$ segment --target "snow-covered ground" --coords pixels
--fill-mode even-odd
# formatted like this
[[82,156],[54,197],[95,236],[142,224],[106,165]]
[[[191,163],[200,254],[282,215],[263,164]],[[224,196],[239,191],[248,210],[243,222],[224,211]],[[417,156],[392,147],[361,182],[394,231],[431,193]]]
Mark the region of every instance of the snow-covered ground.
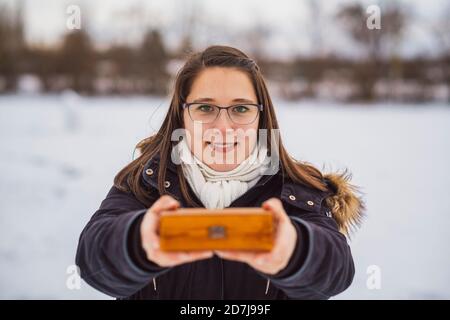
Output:
[[[347,167],[352,171],[354,183],[363,187],[369,214],[363,226],[351,241],[357,271],[354,282],[348,290],[335,298],[342,299],[418,299],[450,298],[450,250],[450,198],[450,108],[444,105],[420,106],[379,105],[370,107],[354,105],[346,106],[318,103],[286,103],[278,102],[277,111],[285,143],[291,154],[327,170],[338,170]],[[68,94],[58,96],[0,96],[0,298],[49,299],[103,299],[108,297],[96,291],[83,282],[79,290],[67,289],[67,268],[73,264],[79,234],[110,188],[115,173],[130,161],[135,143],[158,128],[170,101],[138,97],[128,98],[81,98]],[[369,289],[366,284],[371,266],[377,266],[381,273],[381,289]]]

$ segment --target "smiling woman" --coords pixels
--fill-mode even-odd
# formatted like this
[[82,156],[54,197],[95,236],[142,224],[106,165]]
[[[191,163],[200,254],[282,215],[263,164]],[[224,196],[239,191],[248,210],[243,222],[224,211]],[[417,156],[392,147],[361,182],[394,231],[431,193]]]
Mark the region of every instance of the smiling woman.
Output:
[[[211,168],[218,171],[229,171],[237,167],[243,160],[247,158],[256,145],[256,134],[245,135],[248,139],[237,140],[239,129],[256,133],[259,126],[259,114],[263,107],[259,104],[250,78],[246,73],[238,69],[219,67],[211,67],[205,69],[197,76],[184,105],[184,127],[193,139],[188,139],[189,147],[197,158],[204,160],[203,153],[207,147],[221,153],[220,157],[225,161],[226,153],[234,153],[230,158],[236,161],[223,162],[219,163],[211,161],[206,164]],[[203,142],[200,148],[195,148],[194,141],[199,134]],[[195,123],[199,124],[203,133],[194,134]],[[219,107],[216,103],[227,107]],[[203,97],[214,97],[212,98],[201,98]]]
[[[293,159],[285,149],[279,135],[275,134],[279,129],[274,107],[260,69],[256,62],[238,49],[224,46],[212,46],[201,52],[192,55],[178,73],[169,110],[159,132],[137,144],[142,154],[118,173],[110,192],[81,234],[77,255],[77,262],[83,278],[94,287],[115,297],[133,299],[325,299],[344,291],[351,283],[354,275],[353,259],[345,235],[361,221],[364,207],[355,187],[350,184],[348,173],[323,174],[312,165]],[[268,252],[211,250],[188,252],[166,252],[159,247],[159,223],[161,212],[173,210],[181,207],[203,207],[210,209],[261,207],[272,215],[275,225],[273,248]],[[173,133],[182,129],[187,139],[173,140]],[[180,160],[180,164],[173,161],[174,153]],[[267,133],[262,136],[255,133],[262,130]]]

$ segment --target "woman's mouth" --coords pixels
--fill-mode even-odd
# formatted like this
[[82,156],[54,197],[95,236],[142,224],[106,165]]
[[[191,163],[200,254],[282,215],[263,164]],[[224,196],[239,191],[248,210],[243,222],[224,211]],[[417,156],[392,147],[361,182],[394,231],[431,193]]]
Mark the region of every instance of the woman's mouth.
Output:
[[218,143],[206,142],[207,145],[211,147],[214,151],[221,152],[223,153],[232,151],[237,145],[238,144],[237,142],[231,143]]

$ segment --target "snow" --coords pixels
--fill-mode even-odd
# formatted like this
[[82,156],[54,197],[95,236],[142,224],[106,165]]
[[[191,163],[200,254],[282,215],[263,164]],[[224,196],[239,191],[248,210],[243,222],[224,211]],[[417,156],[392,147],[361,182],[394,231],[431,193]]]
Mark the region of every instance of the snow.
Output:
[[[328,171],[349,168],[353,174],[353,183],[361,186],[368,208],[367,217],[362,227],[350,240],[357,274],[351,287],[335,299],[450,299],[450,256],[448,252],[450,219],[450,169],[450,107],[443,105],[343,105],[314,102],[291,103],[276,101],[277,112],[285,145],[292,155]],[[110,188],[115,173],[131,160],[134,144],[159,128],[170,99],[139,97],[115,97],[87,98],[68,92],[61,95],[38,96],[34,95],[0,96],[0,295],[1,299],[111,299],[82,282],[80,289],[70,290],[66,285],[68,278],[67,268],[73,265],[79,234]],[[381,289],[369,289],[367,269],[374,265],[381,271]]]

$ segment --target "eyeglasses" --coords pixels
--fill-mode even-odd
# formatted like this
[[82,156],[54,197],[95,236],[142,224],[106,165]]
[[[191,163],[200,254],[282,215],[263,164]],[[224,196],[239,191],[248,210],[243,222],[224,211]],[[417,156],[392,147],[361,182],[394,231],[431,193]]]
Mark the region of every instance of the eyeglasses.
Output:
[[229,118],[233,123],[240,125],[245,125],[253,123],[257,118],[260,111],[263,111],[263,106],[259,104],[239,104],[233,105],[226,107],[221,107],[213,104],[207,103],[185,103],[181,106],[185,109],[187,108],[190,117],[192,121],[201,123],[206,124],[213,123],[219,116],[221,110],[224,109],[226,110]]

